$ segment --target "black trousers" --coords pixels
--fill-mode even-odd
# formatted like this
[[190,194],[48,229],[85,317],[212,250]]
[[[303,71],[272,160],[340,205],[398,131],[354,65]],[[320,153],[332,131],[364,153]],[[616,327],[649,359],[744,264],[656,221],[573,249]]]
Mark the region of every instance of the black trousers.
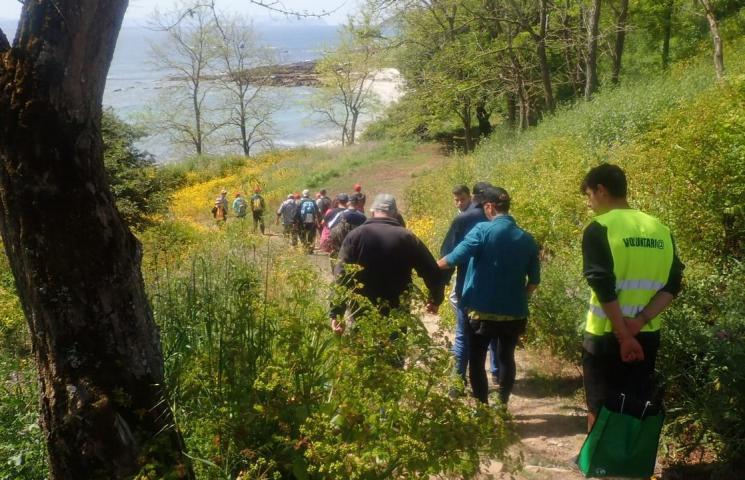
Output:
[[516,376],[515,351],[520,335],[524,332],[527,319],[499,322],[470,320],[469,378],[472,388],[473,396],[483,403],[488,403],[488,384],[486,370],[484,365],[489,344],[494,339],[498,341],[497,353],[499,369],[499,381],[500,385],[499,396],[502,403],[507,404],[514,385]]
[[622,393],[643,401],[650,400],[654,402],[658,401],[654,376],[657,355],[660,341],[659,334],[641,333],[636,336],[643,349],[645,357],[643,361],[630,363],[621,361],[620,348],[616,339],[611,335],[603,339],[605,348],[594,348],[592,352],[586,348],[583,353],[583,375],[588,411],[597,414],[606,401],[616,397]]

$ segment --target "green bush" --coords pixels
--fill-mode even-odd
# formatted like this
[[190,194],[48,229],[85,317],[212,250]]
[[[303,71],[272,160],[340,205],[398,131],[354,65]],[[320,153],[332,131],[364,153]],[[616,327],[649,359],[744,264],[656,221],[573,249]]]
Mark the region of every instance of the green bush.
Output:
[[[212,235],[190,257],[175,259],[150,289],[156,321],[160,327],[171,403],[201,478],[313,478],[322,479],[429,478],[431,474],[448,473],[461,477],[476,473],[482,456],[502,455],[512,439],[503,413],[482,407],[476,409],[465,399],[453,400],[447,395],[451,379],[451,355],[444,346],[433,344],[417,316],[398,311],[385,319],[372,312],[359,317],[356,334],[340,337],[333,335],[328,324],[327,306],[319,294],[320,280],[305,258],[273,243],[252,244],[242,223],[228,224],[224,235]],[[406,369],[394,368],[393,361],[401,355],[408,359]],[[393,332],[406,331],[394,342],[388,340]]]
[[47,477],[46,448],[43,435],[38,422],[39,412],[38,387],[36,379],[36,369],[30,356],[21,359],[0,350],[0,480],[35,480]]
[[[699,448],[713,450],[728,468],[743,457],[742,411],[743,399],[742,338],[745,322],[741,304],[743,277],[741,263],[745,254],[745,82],[743,57],[730,56],[726,82],[715,84],[708,54],[674,66],[669,74],[643,79],[601,92],[590,102],[563,108],[535,128],[519,134],[498,131],[471,156],[461,158],[442,172],[433,172],[418,178],[406,197],[415,216],[434,219],[435,240],[443,236],[453,214],[448,191],[456,183],[486,180],[506,188],[514,198],[512,211],[519,224],[535,235],[543,251],[543,282],[532,301],[527,340],[575,362],[580,354],[580,331],[589,290],[581,276],[581,231],[592,217],[578,189],[581,178],[590,167],[605,161],[621,165],[628,173],[631,205],[658,217],[671,228],[686,268],[686,287],[665,318],[660,369],[669,386],[668,405],[672,421],[667,431],[675,452]],[[743,47],[743,38],[729,44],[733,52]]]
[[111,190],[116,202],[117,208],[125,221],[132,227],[139,230],[154,223],[154,216],[165,212],[167,205],[169,185],[161,175],[151,156],[135,147],[136,141],[143,137],[145,133],[118,119],[112,111],[105,111],[102,118],[102,131],[104,150],[104,163]]
[[531,316],[525,338],[531,344],[548,350],[553,355],[579,363],[581,355],[581,342],[588,297],[587,287],[581,274],[581,260],[577,258],[571,259],[561,256],[543,262],[541,287],[536,291],[531,301]]
[[665,330],[658,364],[665,377],[669,409],[666,428],[670,438],[673,458],[686,459],[693,450],[712,450],[727,463],[723,469],[745,471],[745,364],[745,305],[742,301],[745,296],[745,266],[737,265],[732,270],[717,274],[703,275],[691,275],[684,295],[674,303],[665,318]]

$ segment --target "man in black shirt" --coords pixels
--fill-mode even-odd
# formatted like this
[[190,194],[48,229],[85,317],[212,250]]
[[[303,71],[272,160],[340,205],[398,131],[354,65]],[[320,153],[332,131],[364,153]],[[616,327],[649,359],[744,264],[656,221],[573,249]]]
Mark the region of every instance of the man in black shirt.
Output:
[[[368,299],[385,314],[391,309],[400,307],[400,297],[412,285],[412,270],[416,271],[423,279],[429,291],[428,310],[435,314],[444,297],[444,286],[441,281],[441,274],[434,258],[427,248],[413,233],[402,227],[394,217],[397,211],[396,203],[393,196],[386,194],[377,195],[373,207],[373,217],[349,233],[343,242],[335,272],[339,283],[346,285],[360,284],[359,293]],[[332,328],[338,333],[343,333],[344,323],[338,319],[344,312],[346,305],[335,305],[331,310]],[[362,268],[349,275],[345,270],[346,265],[357,265]]]

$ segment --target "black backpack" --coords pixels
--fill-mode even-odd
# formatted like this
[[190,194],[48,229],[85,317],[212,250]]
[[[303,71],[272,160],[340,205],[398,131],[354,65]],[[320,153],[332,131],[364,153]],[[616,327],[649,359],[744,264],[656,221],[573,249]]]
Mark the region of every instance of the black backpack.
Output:
[[330,231],[329,240],[328,242],[331,254],[335,254],[339,252],[345,238],[357,226],[349,222],[348,223],[346,216],[344,216],[342,211],[339,219]]

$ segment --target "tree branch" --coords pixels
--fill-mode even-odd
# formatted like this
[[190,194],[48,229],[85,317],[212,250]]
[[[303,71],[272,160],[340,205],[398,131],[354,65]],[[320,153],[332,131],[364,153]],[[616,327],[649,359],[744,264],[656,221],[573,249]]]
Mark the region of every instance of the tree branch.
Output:
[[8,40],[5,34],[0,27],[0,53],[3,53],[11,48]]

